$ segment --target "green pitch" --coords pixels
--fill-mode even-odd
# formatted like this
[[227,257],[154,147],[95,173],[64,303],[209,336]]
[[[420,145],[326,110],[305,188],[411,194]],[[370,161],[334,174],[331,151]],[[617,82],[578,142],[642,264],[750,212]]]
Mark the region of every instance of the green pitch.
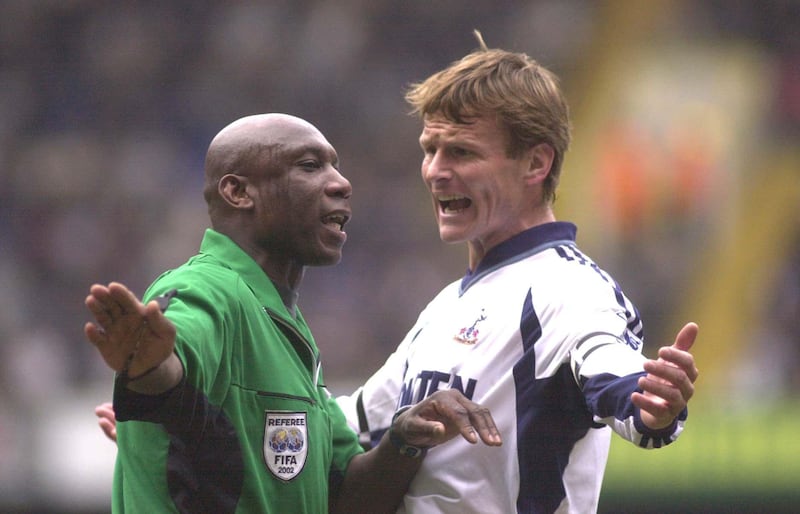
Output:
[[[699,502],[720,507],[719,512],[751,512],[743,507],[738,511],[735,502],[748,500],[765,508],[768,502],[793,503],[800,513],[800,406],[800,402],[796,401],[748,407],[736,410],[690,403],[690,414],[685,431],[676,442],[661,450],[641,450],[614,436],[601,499],[601,506],[610,502],[644,500],[646,495],[674,505],[679,501],[688,505]],[[713,512],[704,508],[695,511]]]

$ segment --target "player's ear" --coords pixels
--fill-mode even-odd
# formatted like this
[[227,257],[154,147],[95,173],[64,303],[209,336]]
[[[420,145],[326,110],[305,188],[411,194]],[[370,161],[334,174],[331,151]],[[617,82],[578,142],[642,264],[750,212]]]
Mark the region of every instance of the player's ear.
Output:
[[246,176],[234,174],[227,174],[220,178],[218,185],[218,191],[222,199],[233,208],[238,209],[247,209],[252,208],[254,203],[248,191],[248,186],[249,182]]
[[555,156],[555,149],[548,143],[540,143],[529,148],[527,155],[529,159],[529,166],[524,176],[525,181],[527,185],[531,185],[544,182],[550,172]]

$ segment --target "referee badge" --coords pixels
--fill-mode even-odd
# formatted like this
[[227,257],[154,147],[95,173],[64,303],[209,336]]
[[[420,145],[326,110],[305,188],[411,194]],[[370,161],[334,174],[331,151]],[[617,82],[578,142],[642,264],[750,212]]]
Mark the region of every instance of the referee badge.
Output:
[[466,345],[473,345],[477,343],[479,332],[477,326],[479,322],[486,320],[485,309],[481,309],[480,315],[476,319],[471,326],[461,328],[458,333],[454,337],[454,339]]
[[307,418],[305,412],[266,411],[263,451],[266,465],[272,474],[281,480],[288,481],[296,477],[302,470],[306,461],[308,446]]

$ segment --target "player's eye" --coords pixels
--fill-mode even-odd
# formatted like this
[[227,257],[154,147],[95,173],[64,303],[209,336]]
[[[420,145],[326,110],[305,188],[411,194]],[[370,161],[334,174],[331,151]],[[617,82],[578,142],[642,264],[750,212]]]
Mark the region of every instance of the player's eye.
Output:
[[470,154],[470,151],[462,147],[459,147],[455,146],[457,147],[452,147],[449,149],[449,153],[455,157],[461,157],[466,156]]
[[305,161],[301,161],[299,164],[300,167],[308,171],[315,171],[321,168],[320,162],[316,160],[307,160]]

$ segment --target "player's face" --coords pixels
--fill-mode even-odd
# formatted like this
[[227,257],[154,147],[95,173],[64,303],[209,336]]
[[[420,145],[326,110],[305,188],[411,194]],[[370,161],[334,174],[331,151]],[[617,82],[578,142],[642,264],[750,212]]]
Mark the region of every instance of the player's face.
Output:
[[277,260],[284,258],[301,266],[331,265],[339,262],[346,237],[343,227],[351,215],[349,199],[352,193],[351,183],[339,172],[338,158],[335,150],[320,132],[310,125],[299,124],[290,128],[276,146],[271,165],[262,180],[257,182],[258,198],[256,209],[259,228],[259,244]]
[[441,239],[447,243],[468,242],[471,250],[479,258],[494,246],[529,227],[530,214],[535,204],[524,184],[523,174],[530,166],[530,160],[525,157],[513,158],[508,156],[508,134],[492,117],[481,117],[468,124],[458,124],[439,116],[430,116],[425,119],[420,141],[424,156],[421,167],[422,178],[432,194],[433,205]]

